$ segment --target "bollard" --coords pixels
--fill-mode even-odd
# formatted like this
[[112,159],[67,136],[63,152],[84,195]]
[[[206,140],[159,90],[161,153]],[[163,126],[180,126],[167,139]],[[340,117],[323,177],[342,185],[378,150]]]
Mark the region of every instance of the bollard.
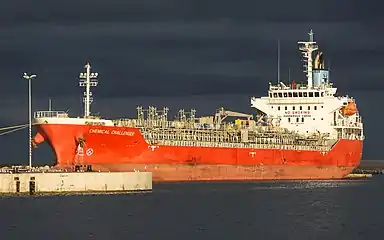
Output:
[[15,187],[16,193],[20,193],[20,182],[19,177],[15,177],[14,180],[15,180],[16,188]]
[[30,195],[34,195],[36,189],[35,188],[35,177],[31,177],[30,179],[29,186],[29,193]]

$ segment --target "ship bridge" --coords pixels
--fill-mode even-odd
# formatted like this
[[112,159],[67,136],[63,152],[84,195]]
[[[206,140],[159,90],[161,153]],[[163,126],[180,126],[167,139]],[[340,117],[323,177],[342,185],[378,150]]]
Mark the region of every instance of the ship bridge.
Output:
[[[362,131],[363,125],[356,106],[355,100],[348,96],[340,97],[336,97],[337,88],[330,82],[329,73],[325,66],[322,52],[318,51],[318,47],[313,39],[313,31],[309,33],[310,39],[306,42],[298,42],[300,46],[299,48],[303,53],[305,65],[304,67],[307,78],[306,83],[298,83],[294,80],[289,80],[289,83],[285,83],[279,80],[276,84],[269,83],[269,88],[268,95],[263,97],[251,97],[251,107],[257,108],[258,124],[278,126],[302,133],[313,133],[317,132],[328,133],[331,135],[338,135],[340,127],[358,129]],[[312,65],[312,53],[316,51],[316,56]]]

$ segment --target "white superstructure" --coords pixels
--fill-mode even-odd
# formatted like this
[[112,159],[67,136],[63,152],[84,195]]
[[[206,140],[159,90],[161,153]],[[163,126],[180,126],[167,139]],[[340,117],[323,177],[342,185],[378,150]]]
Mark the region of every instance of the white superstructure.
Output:
[[324,62],[322,59],[322,53],[318,52],[313,65],[312,55],[314,51],[319,50],[313,38],[312,29],[309,33],[309,41],[305,42],[298,42],[300,51],[302,51],[305,63],[304,70],[307,76],[307,84],[298,84],[294,81],[288,84],[281,82],[275,85],[270,83],[268,96],[259,98],[251,97],[251,106],[257,109],[258,115],[258,124],[277,126],[305,134],[322,133],[329,133],[330,137],[335,138],[343,138],[346,136],[358,139],[363,139],[363,123],[356,106],[355,101],[352,97],[346,96],[335,96],[337,90],[329,80],[328,76],[328,72],[324,67]]

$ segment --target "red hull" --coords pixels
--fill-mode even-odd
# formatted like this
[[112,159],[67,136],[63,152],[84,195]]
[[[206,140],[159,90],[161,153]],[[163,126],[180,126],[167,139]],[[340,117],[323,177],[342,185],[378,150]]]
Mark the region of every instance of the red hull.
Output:
[[[274,179],[322,179],[343,178],[359,165],[362,155],[363,142],[359,140],[339,140],[329,152],[273,149],[231,148],[209,147],[165,146],[154,146],[148,145],[138,129],[134,128],[59,124],[37,124],[38,133],[33,140],[37,143],[47,140],[55,152],[57,159],[57,167],[63,168],[77,164],[93,165],[93,169],[105,171],[152,171],[154,181],[179,181],[202,180],[251,180]],[[76,155],[77,144],[76,139],[82,136],[86,140],[84,151],[92,154],[84,154],[84,158]],[[103,130],[108,130],[110,134],[96,133],[90,133],[90,129]]]

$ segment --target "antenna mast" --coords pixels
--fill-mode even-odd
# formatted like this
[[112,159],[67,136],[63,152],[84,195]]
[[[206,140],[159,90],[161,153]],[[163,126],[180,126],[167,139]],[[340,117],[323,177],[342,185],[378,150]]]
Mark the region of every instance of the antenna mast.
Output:
[[291,81],[291,72],[289,67],[288,69],[288,76],[289,84]]
[[278,84],[280,84],[280,38],[278,41],[278,61],[277,65],[278,63],[277,69],[278,67],[277,79],[278,77]]
[[86,72],[80,73],[80,77],[79,86],[87,88],[84,94],[83,100],[84,104],[84,118],[88,118],[90,115],[90,106],[93,101],[92,92],[90,91],[90,87],[94,87],[98,85],[98,83],[97,79],[98,73],[91,73],[91,67],[89,63],[89,61],[84,67]]
[[331,65],[331,61],[329,58],[328,65],[328,77],[327,80],[329,84],[330,81],[330,77]]
[[303,73],[307,73],[307,80],[308,88],[312,88],[313,83],[312,68],[312,52],[318,49],[318,47],[316,44],[316,43],[313,38],[313,34],[312,28],[309,33],[309,41],[307,42],[302,41],[298,42],[299,46],[299,50],[301,50],[304,58],[305,60],[303,61],[307,62],[307,64],[303,66],[306,68]]

